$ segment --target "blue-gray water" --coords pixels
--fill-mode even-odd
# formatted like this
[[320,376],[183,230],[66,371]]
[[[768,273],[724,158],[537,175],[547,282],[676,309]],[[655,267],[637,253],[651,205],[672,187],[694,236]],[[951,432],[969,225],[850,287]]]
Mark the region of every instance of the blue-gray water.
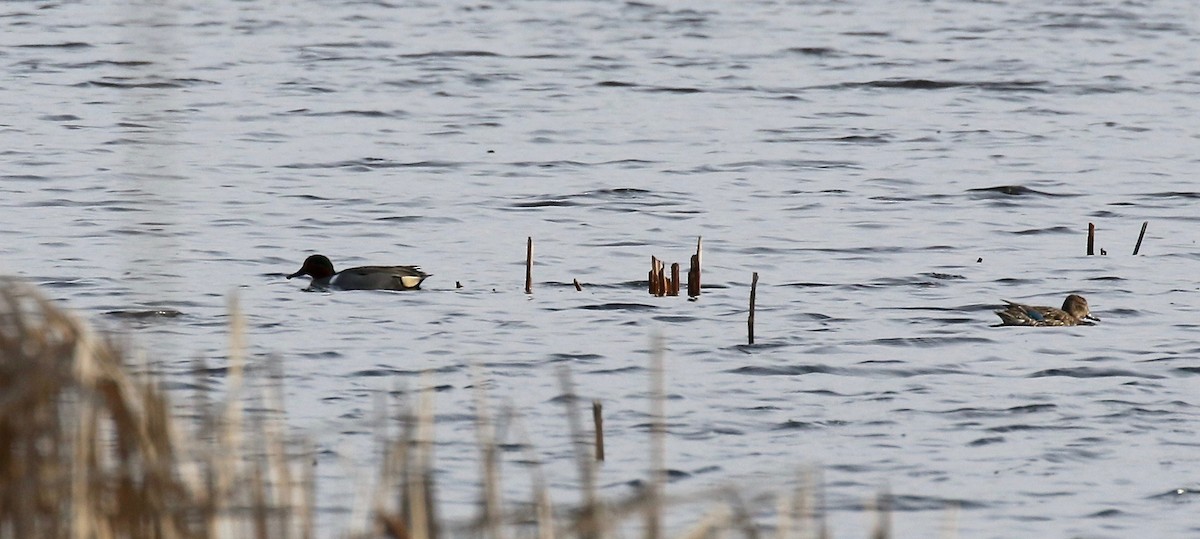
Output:
[[[370,468],[379,393],[416,388],[425,369],[437,386],[440,489],[449,515],[469,514],[477,497],[471,365],[477,364],[493,399],[516,407],[565,504],[577,494],[556,372],[569,364],[581,394],[605,403],[609,456],[599,479],[607,496],[625,495],[646,467],[648,366],[653,334],[662,334],[667,350],[668,466],[680,473],[668,490],[682,494],[725,484],[784,491],[805,468],[821,469],[835,535],[860,537],[870,519],[861,502],[884,487],[894,495],[897,537],[930,537],[951,524],[960,537],[1191,537],[1198,534],[1200,321],[1197,185],[1200,17],[1190,1],[1102,2],[607,2],[23,2],[0,5],[0,156],[0,272],[23,276],[106,327],[126,328],[170,381],[188,387],[195,358],[217,368],[206,382],[220,388],[227,347],[227,297],[236,290],[248,321],[251,361],[281,358],[290,423],[319,444],[323,530],[345,527]],[[418,264],[434,275],[420,293],[306,293],[284,277],[315,251],[339,264]],[[1001,297],[1056,306],[1068,292],[1086,295],[1101,326],[1052,330],[992,327]],[[652,255],[685,263],[698,235],[704,238],[705,291],[699,302],[649,297],[641,287]],[[755,347],[743,346],[751,273],[760,272]],[[525,237],[536,239],[535,293],[523,294]],[[174,308],[182,317],[132,320],[104,313]],[[1084,257],[1087,222],[1095,222],[1104,256]],[[1150,222],[1140,257],[1130,256],[1142,221]]]

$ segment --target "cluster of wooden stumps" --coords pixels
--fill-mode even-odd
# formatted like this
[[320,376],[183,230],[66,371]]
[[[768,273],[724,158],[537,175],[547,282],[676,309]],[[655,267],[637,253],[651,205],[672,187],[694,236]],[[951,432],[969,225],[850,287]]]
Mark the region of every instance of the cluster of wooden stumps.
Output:
[[[651,267],[648,278],[649,293],[657,297],[670,296],[678,296],[680,291],[680,263],[671,264],[670,277],[667,276],[665,262],[652,255],[651,260]],[[687,275],[687,293],[690,299],[700,296],[701,259],[702,249],[702,238],[698,238],[697,242],[696,253],[691,256],[689,269]]]
[[[679,262],[671,264],[671,275],[667,277],[666,263],[656,257],[650,257],[649,294],[660,298],[666,295],[679,295]],[[688,269],[688,299],[700,298],[700,262],[703,251],[703,238],[696,238],[696,253],[691,255],[691,264]],[[750,285],[750,316],[746,324],[746,341],[754,346],[754,321],[755,299],[758,287],[758,274],[756,270]],[[526,294],[533,294],[533,239],[531,235],[526,241]],[[575,291],[581,291],[580,281],[575,280]],[[594,411],[597,419],[599,422],[599,411]],[[598,450],[604,451],[598,440]]]
[[[1088,230],[1086,254],[1089,256],[1095,255],[1095,236],[1096,228],[1094,223],[1088,223]],[[1142,223],[1140,232],[1133,250],[1133,255],[1138,255],[1144,239],[1148,226],[1148,220]],[[1100,255],[1107,255],[1106,249],[1100,248]]]

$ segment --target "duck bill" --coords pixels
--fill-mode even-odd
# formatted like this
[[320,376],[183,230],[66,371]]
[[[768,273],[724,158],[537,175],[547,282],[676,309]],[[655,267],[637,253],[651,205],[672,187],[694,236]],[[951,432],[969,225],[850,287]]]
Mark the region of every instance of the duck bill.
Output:
[[1100,322],[1102,320],[1101,319],[1093,315],[1089,314],[1084,317],[1084,319],[1089,320],[1096,322]]
[[291,280],[290,279],[301,276],[306,274],[306,272],[302,269],[292,274],[287,276],[287,279]]

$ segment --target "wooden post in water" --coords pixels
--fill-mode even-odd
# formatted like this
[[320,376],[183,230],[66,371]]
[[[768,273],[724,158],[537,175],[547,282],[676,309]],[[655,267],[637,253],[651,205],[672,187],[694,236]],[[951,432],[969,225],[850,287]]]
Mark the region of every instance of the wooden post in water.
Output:
[[1137,240],[1133,254],[1135,257],[1139,253],[1142,242],[1148,226],[1148,221],[1144,221],[1142,225],[1140,233]]
[[527,237],[527,255],[526,266],[525,289],[525,294],[532,294],[532,274],[533,252],[533,246],[532,237]]
[[696,254],[692,255],[690,259],[690,267],[688,273],[688,297],[695,298],[700,295],[701,283],[701,266],[702,238],[698,237]]
[[577,291],[582,291],[582,287],[578,279],[574,279],[573,282],[574,286]]
[[659,289],[659,296],[665,296],[668,292],[668,285],[665,262],[663,260],[659,260],[657,269],[659,278],[658,291]]
[[667,295],[672,296],[678,296],[680,289],[680,264],[676,262],[671,265],[671,276],[669,290],[667,291]]
[[656,295],[656,289],[655,289],[657,281],[656,271],[657,265],[657,261],[656,257],[652,256],[651,261],[651,268],[648,274],[648,292],[652,295]]
[[662,278],[663,278],[662,271],[663,266],[662,262],[652,255],[651,262],[651,269],[649,273],[649,293],[654,296],[661,296],[665,294],[665,290],[663,289]]
[[1094,255],[1094,247],[1095,229],[1095,225],[1089,222],[1088,227],[1087,250],[1086,254],[1090,256]]
[[593,400],[592,405],[594,428],[595,460],[602,462],[605,460],[603,429],[602,406],[600,400]]
[[748,345],[754,345],[754,328],[755,312],[756,290],[758,279],[758,273],[754,271],[752,278],[752,284],[750,293],[749,306],[748,329]]

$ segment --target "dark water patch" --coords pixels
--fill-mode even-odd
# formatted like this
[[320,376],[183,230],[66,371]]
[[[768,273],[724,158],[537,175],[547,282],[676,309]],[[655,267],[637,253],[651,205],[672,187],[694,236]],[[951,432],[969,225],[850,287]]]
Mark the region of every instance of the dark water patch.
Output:
[[1143,197],[1152,198],[1178,198],[1191,200],[1200,199],[1200,192],[1188,191],[1170,191],[1166,192],[1148,193],[1140,195]]
[[378,367],[376,368],[353,371],[346,376],[353,377],[364,377],[368,378],[375,377],[404,376],[410,376],[419,375],[421,371],[411,370],[404,370],[387,367]]
[[752,354],[757,351],[770,350],[791,346],[791,344],[787,342],[765,339],[760,339],[755,344],[739,344],[732,347],[732,349],[735,349],[746,354]]
[[933,279],[942,280],[964,280],[967,278],[965,276],[957,274],[944,273],[936,272],[925,272],[918,275],[926,276]]
[[281,83],[281,86],[292,89],[298,90],[302,92],[316,94],[323,94],[334,93],[338,90],[329,87],[317,85],[313,83],[302,81],[290,81]]
[[771,430],[776,431],[789,431],[798,430],[802,431],[819,429],[825,426],[819,422],[809,422],[794,420],[788,420],[771,427]]
[[[400,216],[392,216],[375,218],[375,221],[399,223],[413,223],[422,221],[426,219],[426,216],[414,215],[404,215]],[[457,222],[457,219],[452,219],[448,222]]]
[[863,145],[878,145],[890,143],[895,139],[890,135],[845,135],[841,136],[821,137],[776,137],[764,138],[762,142],[771,143],[829,143]]
[[898,89],[911,90],[938,90],[958,88],[966,88],[998,92],[1025,92],[1044,93],[1048,91],[1048,85],[1046,81],[963,81],[920,79],[884,79],[872,81],[841,84],[837,87],[850,89],[859,88]]
[[1013,231],[1008,231],[1009,234],[1023,236],[1045,234],[1076,234],[1078,231],[1070,227],[1062,226],[1052,226],[1054,227],[1029,229]]
[[552,161],[523,161],[506,163],[509,166],[519,168],[538,168],[545,169],[568,168],[584,168],[592,166],[591,163],[569,160],[556,160]]
[[1008,425],[990,427],[983,429],[989,432],[1003,433],[1012,432],[1044,431],[1077,430],[1085,428],[1084,426],[1059,424],[1051,425],[1012,424]]
[[599,369],[586,371],[594,374],[625,374],[645,372],[645,367],[633,366],[626,367],[607,369]]
[[64,63],[54,64],[58,67],[66,69],[88,69],[98,67],[112,66],[121,67],[141,67],[153,65],[154,62],[133,60],[128,61],[108,60],[91,61],[74,63]]
[[796,282],[792,283],[785,283],[777,286],[787,287],[808,288],[820,288],[841,286],[839,284],[831,283],[807,282]]
[[[673,482],[692,477],[691,473],[675,469],[664,469],[668,482]],[[646,482],[642,479],[634,479],[626,482],[623,484],[641,492],[646,488]],[[640,429],[639,430],[649,431],[649,427],[647,426]]]
[[659,306],[637,303],[613,302],[611,303],[593,304],[576,307],[577,309],[588,310],[613,311],[636,312],[643,312],[657,310]]
[[12,45],[17,48],[44,49],[81,49],[94,47],[90,44],[85,42],[60,42],[58,43],[35,43]]
[[839,57],[845,54],[835,49],[827,47],[792,47],[783,50],[784,53],[795,54],[806,56],[823,57]]
[[782,160],[765,160],[745,161],[703,166],[688,172],[688,173],[731,172],[751,171],[757,169],[786,170],[805,170],[856,169],[861,167],[859,163],[844,161],[819,160],[784,159]]
[[1040,284],[1043,282],[1039,279],[1028,279],[1009,277],[1002,278],[999,278],[994,281],[995,283],[1004,285],[1008,287],[1025,286]]
[[890,502],[888,506],[891,510],[903,512],[934,511],[942,511],[964,509],[978,509],[987,508],[988,504],[979,501],[956,498],[948,498],[914,495],[893,494],[887,497]]
[[580,204],[574,201],[559,199],[555,199],[553,200],[541,200],[525,202],[517,202],[510,205],[513,208],[524,209],[550,207],[570,207],[579,206]]
[[[875,365],[876,361],[864,361],[858,364],[863,366],[852,369],[847,369],[847,372],[859,376],[879,378],[905,378],[935,375],[971,375],[975,373],[961,369],[945,367],[920,367],[898,368],[886,368]],[[910,388],[907,392],[914,393],[924,388]],[[945,338],[945,340],[953,342],[961,338]],[[920,340],[938,340],[934,338],[920,338]]]
[[172,89],[189,88],[204,85],[216,85],[220,83],[214,81],[191,78],[175,78],[164,80],[139,80],[123,77],[108,77],[103,79],[87,81],[72,85],[73,87],[84,88],[135,89]]
[[[581,198],[593,198],[603,200],[616,200],[637,199],[655,195],[653,191],[637,188],[610,188],[606,189],[600,189],[579,193],[571,196]],[[602,164],[633,162],[648,164],[653,163],[649,161],[629,160],[607,162]]]
[[1020,185],[1002,185],[992,187],[968,189],[967,192],[979,198],[987,199],[994,198],[1025,196],[1058,197],[1074,197],[1080,195],[1051,193],[1034,189]]
[[991,437],[986,437],[978,438],[966,444],[969,447],[982,447],[1006,442],[1005,441],[1005,437],[993,436]]
[[868,288],[914,287],[919,288],[928,288],[945,286],[940,279],[934,279],[926,278],[926,274],[919,274],[921,275],[906,277],[887,277],[875,279],[867,283],[861,285]]
[[759,376],[796,376],[816,373],[831,374],[837,374],[844,373],[845,369],[836,368],[825,365],[817,364],[806,364],[802,365],[776,366],[746,366],[724,371],[728,373],[737,374]]
[[79,278],[73,279],[58,279],[42,281],[37,282],[38,286],[49,288],[58,289],[91,288],[96,287],[98,282],[97,279]]
[[583,353],[578,354],[562,353],[552,353],[544,363],[555,363],[572,362],[570,363],[580,362],[585,363],[598,361],[603,359],[605,357],[597,354]]
[[222,378],[226,376],[228,372],[228,368],[219,366],[215,367],[198,366],[187,369],[187,373],[193,377],[211,377]]
[[596,86],[601,87],[626,88],[637,87],[640,86],[635,83],[620,81],[602,81],[595,84]]
[[364,158],[358,159],[325,163],[296,163],[280,165],[281,168],[305,170],[310,169],[345,169],[355,171],[370,171],[379,169],[410,168],[451,169],[462,167],[463,163],[442,161],[430,161],[400,162],[379,158]]
[[319,112],[308,109],[297,109],[284,113],[284,115],[291,115],[313,117],[352,117],[375,118],[404,118],[410,116],[406,111],[357,110],[353,109],[347,110],[331,111]]
[[1200,375],[1200,366],[1195,367],[1179,367],[1172,370],[1182,374],[1193,375]]
[[418,53],[412,53],[396,55],[400,58],[411,58],[415,59],[436,58],[465,58],[488,57],[502,57],[503,55],[494,52],[477,50],[446,50],[444,51],[433,51]]
[[679,87],[657,86],[640,86],[638,90],[643,92],[654,93],[683,94],[692,94],[705,92],[705,90],[692,87]]
[[1003,417],[1015,415],[1021,415],[1041,413],[1055,410],[1059,406],[1052,404],[1033,404],[1031,405],[1024,405],[1007,408],[993,409],[973,407],[960,408],[935,413],[957,417],[970,418],[980,418]]
[[697,321],[702,319],[698,317],[682,315],[666,315],[662,316],[656,316],[652,317],[653,320],[668,323],[685,323]]
[[140,320],[159,319],[170,319],[184,316],[183,312],[171,309],[147,309],[145,310],[113,310],[103,313],[104,315],[120,319]]
[[1148,379],[1161,379],[1166,377],[1161,375],[1153,374],[1141,373],[1133,371],[1120,369],[1105,369],[1089,367],[1077,367],[1073,368],[1060,368],[1038,371],[1027,376],[1029,378],[1052,377],[1087,378],[1126,377]]
[[70,114],[62,114],[60,115],[45,115],[38,118],[38,119],[46,121],[64,122],[69,121],[77,121],[81,119],[80,117]]
[[1092,513],[1085,516],[1088,518],[1110,518],[1121,517],[1127,515],[1127,513],[1118,509],[1107,509]]
[[299,356],[308,359],[329,360],[336,359],[340,359],[344,357],[343,354],[335,350],[323,350],[321,351],[307,351],[298,353]]
[[392,48],[394,44],[388,41],[376,40],[370,40],[366,41],[353,41],[317,43],[301,47],[301,49],[320,48],[337,48],[360,49],[365,48],[388,49]]
[[311,201],[330,201],[334,199],[310,194],[298,194],[282,193],[275,196],[279,196],[287,198],[296,198]]

